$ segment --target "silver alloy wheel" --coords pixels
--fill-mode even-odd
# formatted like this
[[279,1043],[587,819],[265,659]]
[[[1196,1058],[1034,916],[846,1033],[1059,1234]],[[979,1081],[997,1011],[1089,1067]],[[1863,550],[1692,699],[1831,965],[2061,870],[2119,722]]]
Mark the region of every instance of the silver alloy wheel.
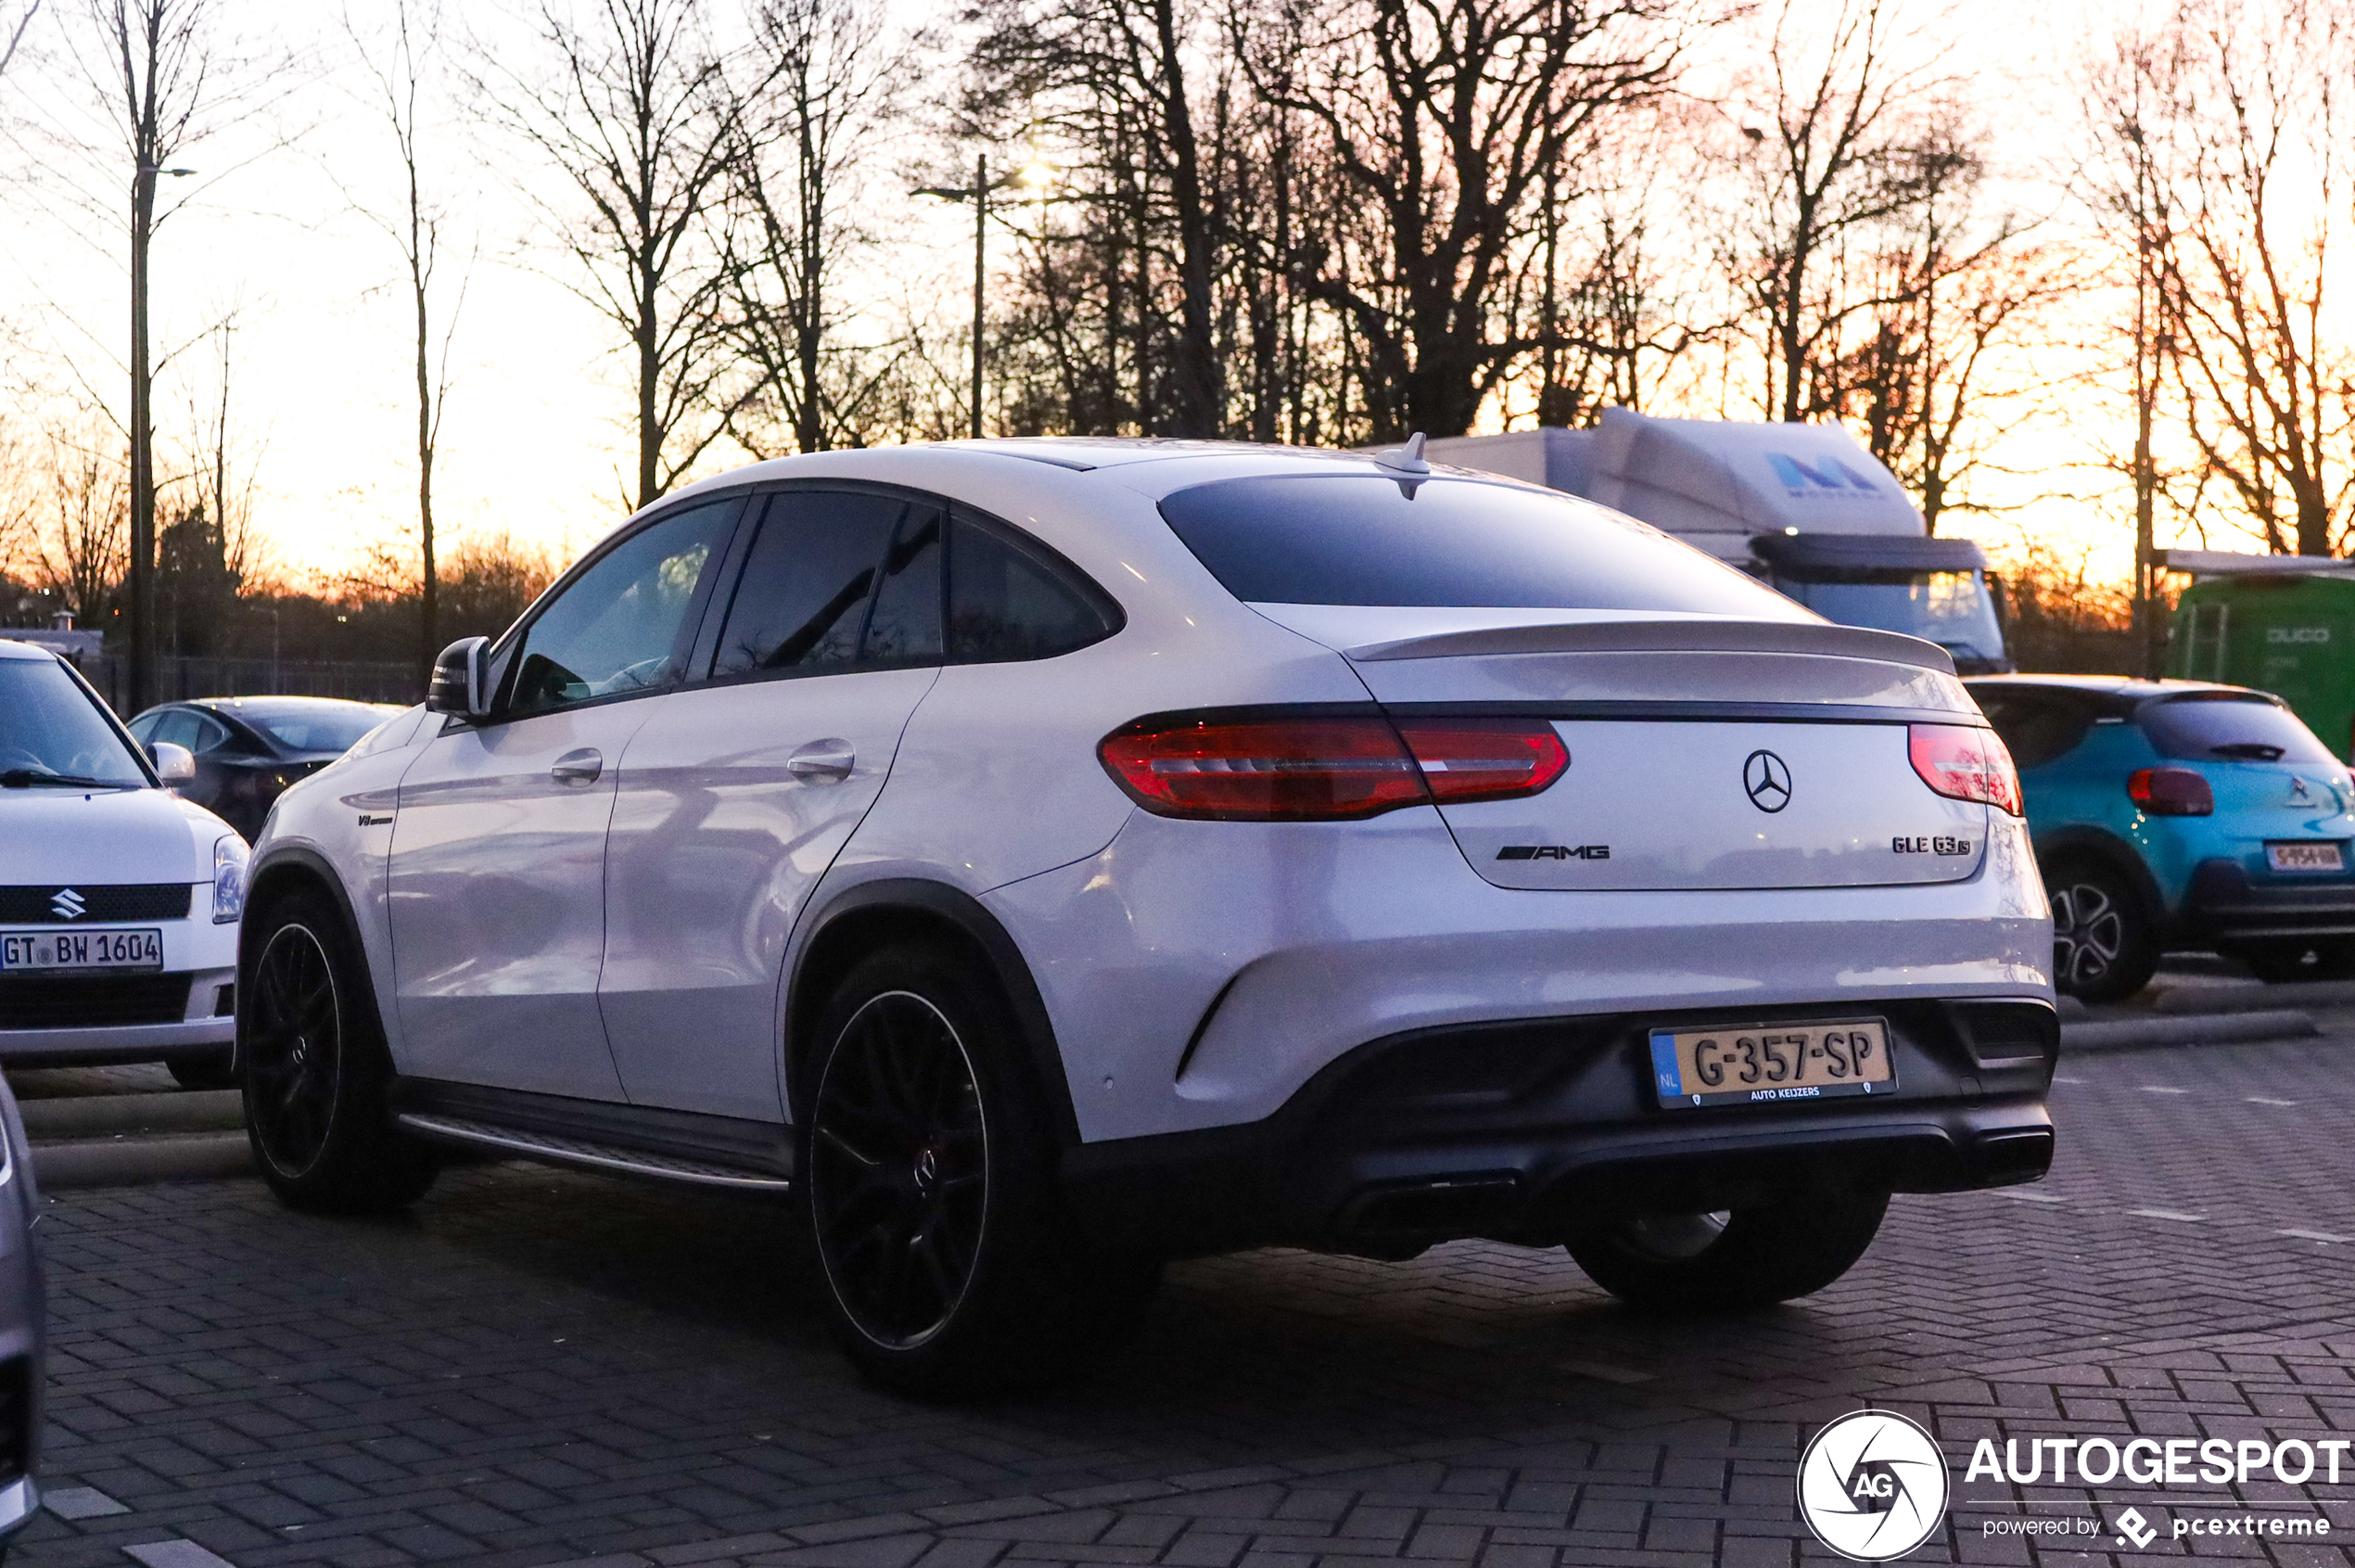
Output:
[[1626,1221],[1621,1226],[1621,1239],[1629,1250],[1649,1258],[1663,1261],[1686,1261],[1701,1256],[1722,1237],[1730,1219],[1730,1210],[1689,1215],[1649,1217]]
[[2108,892],[2098,885],[2080,882],[2048,888],[2048,899],[2053,910],[2055,935],[2055,978],[2062,990],[2096,984],[2108,974],[2126,946],[2125,915]]

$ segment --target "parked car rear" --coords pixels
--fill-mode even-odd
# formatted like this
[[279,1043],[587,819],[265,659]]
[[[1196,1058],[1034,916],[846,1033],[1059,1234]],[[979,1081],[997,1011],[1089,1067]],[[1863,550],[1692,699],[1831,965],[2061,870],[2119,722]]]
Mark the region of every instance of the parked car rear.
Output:
[[2030,832],[2056,917],[2056,987],[2088,1001],[2117,1001],[2143,988],[2166,950],[2212,950],[2240,959],[2268,980],[2355,975],[2354,782],[2344,766],[2281,699],[2251,689],[2210,682],[2057,675],[1983,678],[1966,682],[2012,752],[2022,781]]

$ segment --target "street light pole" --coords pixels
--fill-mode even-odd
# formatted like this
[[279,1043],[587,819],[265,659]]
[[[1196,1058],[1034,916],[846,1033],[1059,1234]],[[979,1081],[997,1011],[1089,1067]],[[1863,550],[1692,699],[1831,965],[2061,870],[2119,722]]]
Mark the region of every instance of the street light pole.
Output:
[[152,379],[148,301],[149,263],[158,174],[186,176],[194,170],[159,168],[153,154],[153,125],[142,126],[132,198],[130,287],[131,299],[130,516],[129,540],[130,654],[127,695],[130,713],[142,711],[157,695],[154,669],[155,489],[152,455]]
[[986,154],[977,154],[973,191],[975,210],[973,351],[970,413],[970,436],[978,440],[983,436],[983,400],[985,352],[985,322],[986,231],[988,186]]
[[158,167],[144,151],[137,161],[133,194],[130,278],[131,306],[130,490],[129,563],[130,628],[128,711],[135,715],[149,705],[152,693],[152,584],[155,501],[152,463],[151,375],[147,299],[149,253]]

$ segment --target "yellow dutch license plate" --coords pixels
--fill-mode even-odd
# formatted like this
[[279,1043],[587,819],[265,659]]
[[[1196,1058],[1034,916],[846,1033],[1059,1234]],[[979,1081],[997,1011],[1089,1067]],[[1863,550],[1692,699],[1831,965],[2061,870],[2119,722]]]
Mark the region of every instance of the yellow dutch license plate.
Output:
[[1869,1019],[1827,1023],[1746,1026],[1702,1030],[1652,1032],[1650,1045],[1660,1103],[1665,1109],[1814,1100],[1892,1092],[1896,1086],[1884,1020]]

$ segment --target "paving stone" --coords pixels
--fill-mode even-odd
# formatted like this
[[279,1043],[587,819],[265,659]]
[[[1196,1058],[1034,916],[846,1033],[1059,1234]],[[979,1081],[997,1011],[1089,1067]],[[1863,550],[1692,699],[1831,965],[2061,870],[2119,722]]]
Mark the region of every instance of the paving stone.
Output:
[[[859,1385],[834,1354],[779,1210],[517,1166],[455,1167],[406,1221],[342,1221],[283,1211],[250,1181],[72,1191],[47,1199],[53,1328],[45,1511],[16,1543],[25,1568],[942,1568],[1136,1563],[1159,1568],[1788,1567],[1827,1562],[1790,1502],[1799,1448],[1820,1422],[1867,1403],[1903,1410],[1948,1445],[1961,1497],[1960,1464],[1979,1436],[2312,1437],[2355,1429],[2355,1306],[2344,1285],[2351,1247],[2282,1235],[2285,1229],[2355,1236],[2355,1097],[2342,1092],[2347,1039],[2071,1060],[2056,1102],[2061,1156],[2032,1204],[1989,1192],[1896,1199],[1879,1242],[1845,1281],[1782,1310],[1716,1320],[1648,1319],[1611,1304],[1554,1250],[1457,1243],[1397,1265],[1278,1250],[1181,1264],[1141,1332],[1091,1375],[1046,1396],[997,1407],[914,1407]],[[1920,1560],[2032,1564],[2131,1560],[2105,1534],[2070,1544],[1979,1535],[1979,1511],[1917,1554]],[[2355,1468],[2342,1486],[2275,1487],[2285,1499],[2336,1498],[2329,1543],[2202,1542],[2196,1556],[2347,1564],[2355,1524]],[[2135,1211],[2206,1214],[2196,1226]]]

